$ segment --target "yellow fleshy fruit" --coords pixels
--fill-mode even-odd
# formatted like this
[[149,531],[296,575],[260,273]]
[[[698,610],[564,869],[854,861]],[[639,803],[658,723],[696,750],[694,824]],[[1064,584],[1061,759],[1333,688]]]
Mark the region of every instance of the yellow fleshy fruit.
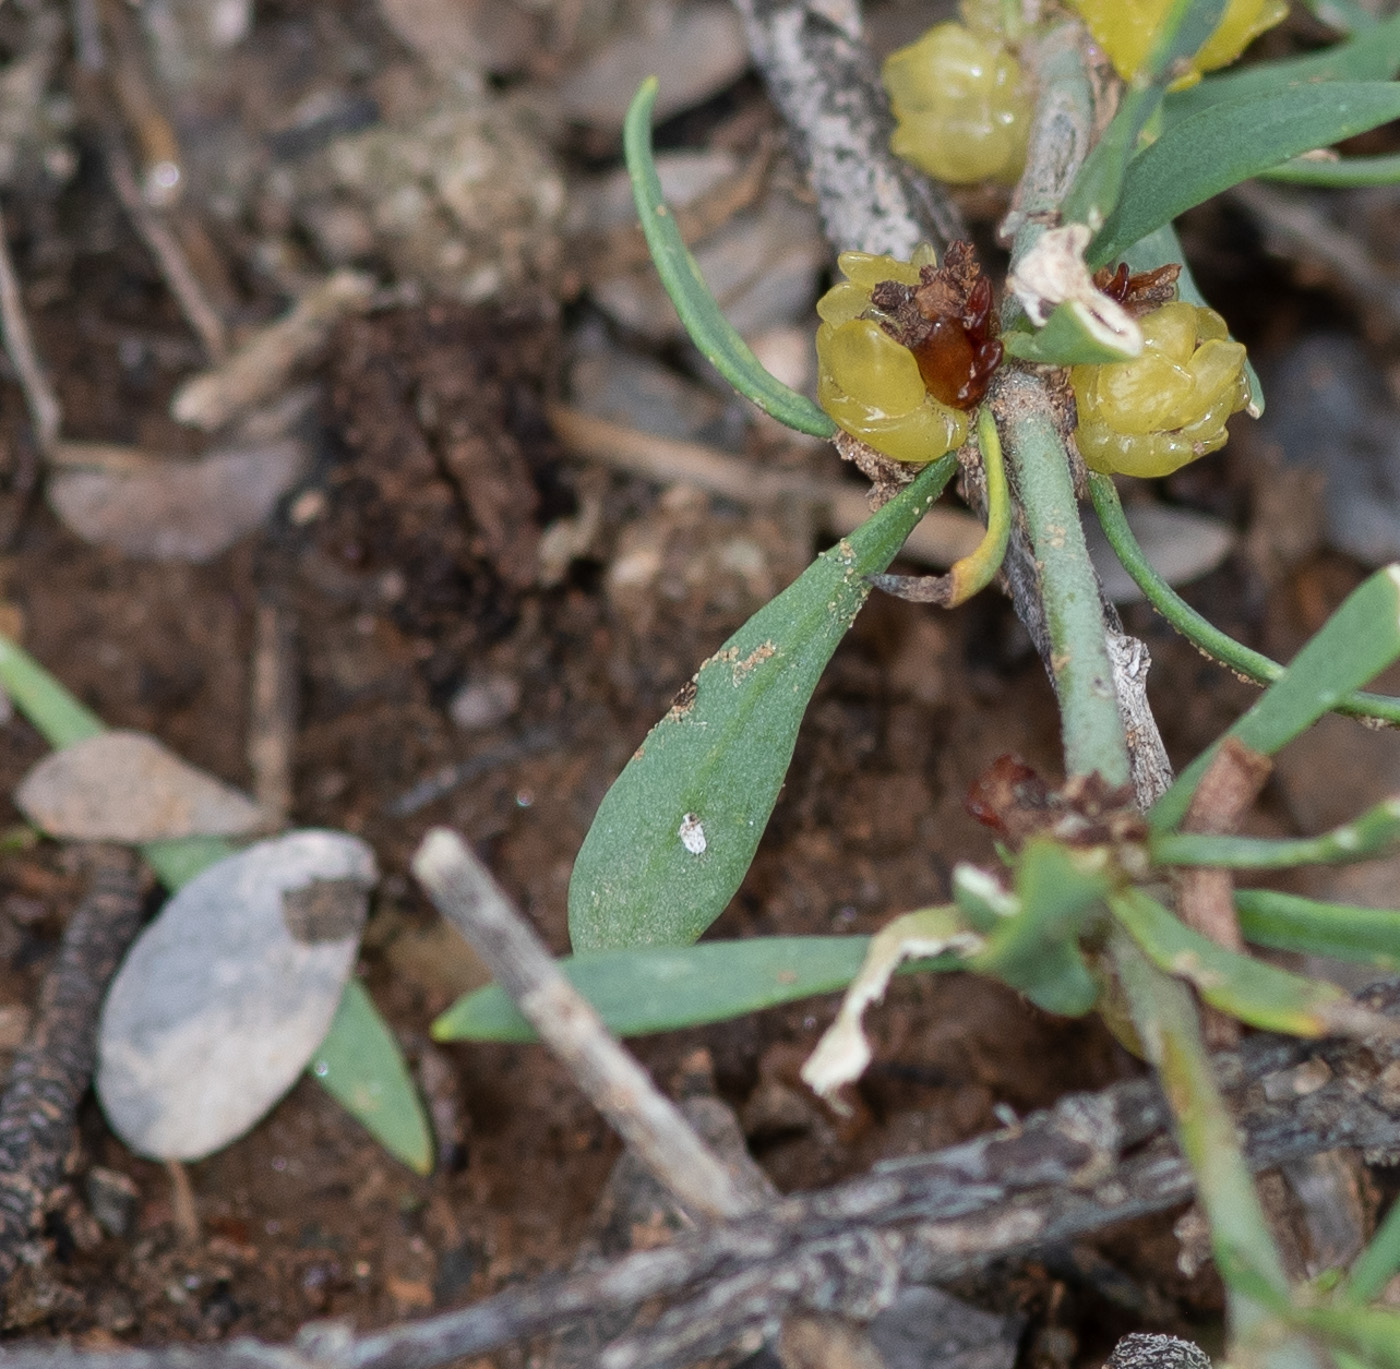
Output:
[[816,339],[818,359],[818,401],[829,416],[848,433],[895,460],[925,465],[961,445],[967,436],[969,415],[941,404],[929,395],[913,354],[882,329],[871,303],[871,289],[885,279],[916,287],[921,265],[935,265],[933,250],[922,244],[907,263],[888,256],[854,252],[842,253],[837,262],[847,279],[834,285],[816,305],[821,322]]
[[[1069,6],[1077,12],[1122,77],[1128,80],[1140,69],[1149,54],[1160,27],[1172,6],[1172,0],[1068,0]],[[1196,83],[1203,73],[1232,63],[1257,36],[1281,21],[1288,12],[1287,0],[1230,0],[1220,23],[1193,60],[1189,74],[1173,86],[1176,90]]]
[[1244,371],[1245,347],[1229,339],[1225,321],[1213,310],[1174,300],[1140,318],[1145,344],[1143,355],[1130,361],[1071,368],[1070,376],[1078,411],[1077,446],[1089,468],[1104,473],[1157,478],[1223,446],[1227,440],[1226,419],[1247,404],[1248,384]]
[[950,22],[935,26],[914,43],[896,51],[886,61],[881,74],[898,124],[890,142],[894,153],[936,179],[956,185],[992,180],[1013,184],[1024,168],[1032,106],[1018,61],[993,34]]

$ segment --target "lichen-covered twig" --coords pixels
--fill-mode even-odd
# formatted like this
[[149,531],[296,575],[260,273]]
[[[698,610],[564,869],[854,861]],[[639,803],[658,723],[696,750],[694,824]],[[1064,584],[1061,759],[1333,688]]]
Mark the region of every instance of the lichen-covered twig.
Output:
[[7,1282],[21,1262],[23,1246],[32,1239],[48,1199],[59,1180],[69,1150],[78,1102],[89,1086],[95,1059],[98,1010],[106,986],[139,926],[142,912],[142,885],[134,852],[106,846],[94,848],[91,888],[68,922],[56,961],[43,982],[32,1027],[16,1057],[7,1086],[0,1098],[0,1282]]
[[893,122],[873,58],[862,38],[859,8],[850,0],[814,4],[811,0],[735,0],[745,25],[749,48],[790,131],[817,198],[827,238],[839,248],[889,254],[906,260],[920,241],[931,241],[941,252],[950,242],[969,237],[958,209],[930,183],[888,150]]

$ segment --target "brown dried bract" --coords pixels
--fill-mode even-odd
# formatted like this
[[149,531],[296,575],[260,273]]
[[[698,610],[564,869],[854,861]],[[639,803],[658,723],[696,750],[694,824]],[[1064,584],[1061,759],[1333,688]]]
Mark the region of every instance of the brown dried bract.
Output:
[[1109,786],[1099,774],[1072,777],[1063,790],[1054,791],[1036,771],[1015,755],[1002,755],[971,787],[964,803],[969,814],[1017,847],[1034,835],[1049,835],[1068,845],[1081,848],[1140,843],[1146,836],[1145,822],[1136,807],[1131,786]]
[[971,244],[960,240],[950,245],[941,266],[923,266],[920,285],[914,288],[891,280],[879,283],[871,293],[872,304],[883,316],[880,321],[888,333],[914,354],[928,392],[941,403],[960,410],[970,410],[980,402],[1003,357],[1003,347],[997,336],[1000,327],[989,280],[983,275]]
[[1094,286],[1123,306],[1130,315],[1136,318],[1152,311],[1177,298],[1177,282],[1182,268],[1179,264],[1170,263],[1146,272],[1130,274],[1127,262],[1120,262],[1115,270],[1108,267],[1100,268],[1093,277]]

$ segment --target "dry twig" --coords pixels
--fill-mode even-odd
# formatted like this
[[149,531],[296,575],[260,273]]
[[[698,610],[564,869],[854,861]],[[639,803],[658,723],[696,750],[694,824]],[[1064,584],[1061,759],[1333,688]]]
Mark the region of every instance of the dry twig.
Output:
[[919,241],[930,241],[940,249],[969,234],[957,208],[939,189],[889,152],[889,137],[894,125],[874,61],[862,37],[859,8],[849,0],[821,4],[813,0],[735,0],[745,24],[749,47],[794,140],[799,160],[809,172],[828,239],[839,247],[908,257]]
[[[558,437],[571,451],[614,469],[667,485],[689,484],[744,506],[762,506],[799,501],[829,509],[830,530],[844,536],[868,519],[870,511],[866,496],[858,487],[836,480],[823,480],[798,472],[767,468],[703,445],[646,433],[556,403],[549,408],[550,422]],[[925,515],[903,547],[902,555],[945,568],[977,547],[984,531],[972,515],[935,505]]]
[[31,1239],[48,1198],[57,1183],[70,1147],[77,1104],[89,1085],[94,1064],[98,1010],[107,984],[141,922],[143,889],[135,856],[122,848],[95,846],[90,890],[69,919],[55,964],[44,980],[33,1026],[19,1051],[0,1103],[0,1282],[7,1282],[19,1265],[23,1245]]
[[465,936],[528,1020],[610,1124],[694,1218],[735,1218],[761,1207],[768,1196],[755,1184],[743,1188],[741,1179],[725,1168],[670,1101],[660,1094],[643,1068],[606,1030],[593,1007],[568,983],[542,944],[472,852],[450,831],[436,828],[424,841],[414,859],[414,872],[444,916]]
[[14,367],[28,407],[37,445],[42,453],[50,451],[57,440],[61,425],[61,408],[33,343],[24,309],[20,285],[10,256],[4,219],[0,216],[0,323],[6,352]]

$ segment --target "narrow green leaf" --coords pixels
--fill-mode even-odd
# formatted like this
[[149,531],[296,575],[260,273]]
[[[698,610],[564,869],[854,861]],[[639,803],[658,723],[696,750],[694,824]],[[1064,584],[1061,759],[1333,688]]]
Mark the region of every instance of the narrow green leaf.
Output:
[[1157,864],[1238,869],[1284,869],[1306,864],[1334,864],[1351,863],[1386,853],[1400,841],[1400,799],[1390,799],[1376,805],[1354,820],[1315,837],[1287,839],[1252,838],[1247,836],[1202,834],[1176,831],[1157,834],[1150,842],[1151,855]]
[[103,733],[106,729],[100,718],[84,706],[51,675],[10,639],[0,635],[0,686],[27,720],[40,732],[52,747],[60,749]]
[[[1336,708],[1350,693],[1400,658],[1400,567],[1391,566],[1374,573],[1357,588],[1298,653],[1286,671],[1226,733],[1256,752],[1270,756],[1325,714]],[[1189,765],[1147,815],[1153,832],[1164,832],[1179,823],[1202,776],[1219,746],[1217,742]]]
[[[1145,272],[1169,263],[1179,264],[1181,269],[1177,284],[1179,298],[1195,305],[1208,308],[1212,307],[1202,294],[1186,261],[1184,250],[1172,225],[1168,223],[1161,226],[1126,250],[1123,255],[1133,273]],[[1255,418],[1261,417],[1266,407],[1263,389],[1251,360],[1246,355],[1245,372],[1250,389],[1249,412]]]
[[720,310],[664,201],[652,154],[651,117],[659,86],[655,77],[646,79],[633,99],[624,122],[624,150],[639,217],[655,265],[681,321],[698,349],[736,390],[787,427],[826,439],[836,432],[836,425],[813,401],[787,387],[764,368]]
[[1102,266],[1158,227],[1224,190],[1314,148],[1324,147],[1400,117],[1400,84],[1389,82],[1337,82],[1276,91],[1241,101],[1212,105],[1173,125],[1128,165],[1120,200],[1087,253],[1090,266]]
[[1091,333],[1078,310],[1072,304],[1062,303],[1057,306],[1043,327],[1033,332],[1014,329],[1002,334],[1002,340],[1006,354],[1017,359],[1040,364],[1061,366],[1103,364],[1127,359],[1128,354],[1105,344]]
[[1226,949],[1190,928],[1153,898],[1135,888],[1116,895],[1109,902],[1115,917],[1157,968],[1192,983],[1204,1001],[1252,1027],[1304,1037],[1318,1037],[1336,1029],[1338,1011],[1351,1002],[1339,987],[1298,976],[1247,955]]
[[1238,889],[1234,896],[1242,935],[1253,945],[1302,954],[1313,954],[1369,964],[1384,970],[1400,970],[1400,910],[1381,909],[1315,901],[1301,896],[1262,889]]
[[[393,1107],[365,1115],[345,1104],[392,1153],[403,1158],[403,1137],[415,1127],[426,1135],[427,1123],[420,1099],[408,1078],[407,1069],[390,1030],[361,986],[351,980],[321,1048],[322,1054],[337,1060],[337,1087],[319,1079],[342,1102],[341,1090],[358,1098],[379,1097],[392,1101]],[[0,685],[27,719],[58,749],[101,733],[106,729],[100,718],[85,707],[54,677],[12,641],[0,635]],[[219,837],[199,837],[144,844],[140,853],[167,889],[173,892],[207,868],[234,853],[237,848]],[[352,1041],[340,1042],[338,1032],[355,1031]],[[370,1040],[373,1049],[361,1049]]]
[[1101,910],[1109,882],[1101,869],[1084,870],[1082,861],[1057,842],[1043,838],[1028,840],[1017,859],[1014,890],[1020,908],[986,933],[986,948],[966,958],[968,968],[997,978],[1023,993],[1044,1010],[1076,1017],[1094,1008],[1098,998],[1098,986],[1078,950],[1078,936]]
[[641,945],[683,945],[697,939],[722,911],[744,877],[778,796],[805,708],[828,660],[869,594],[868,576],[884,570],[956,467],[952,456],[934,464],[850,536],[820,556],[795,583],[756,614],[701,667],[685,695],[651,731],[603,800],[575,864],[569,890],[569,924],[573,947],[577,952]]
[[1359,1356],[1368,1369],[1400,1369],[1400,1312],[1390,1308],[1332,1307],[1310,1307],[1294,1304],[1284,1314],[1295,1327],[1308,1331],[1331,1347],[1346,1350]]
[[1400,155],[1391,154],[1368,157],[1345,157],[1337,160],[1312,158],[1293,159],[1263,174],[1268,179],[1286,183],[1331,188],[1345,188],[1394,184],[1400,181]]
[[[1147,1058],[1156,1067],[1175,1119],[1179,1143],[1196,1179],[1199,1199],[1207,1214],[1215,1256],[1230,1290],[1232,1333],[1258,1318],[1259,1309],[1288,1296],[1288,1280],[1242,1151],[1239,1134],[1223,1097],[1201,1034],[1198,1010],[1185,986],[1155,967],[1134,938],[1115,929],[1108,947]],[[1243,1285],[1261,1284],[1253,1293],[1241,1294]],[[1146,896],[1133,894],[1134,902]]]
[[[643,947],[589,953],[559,960],[559,969],[596,1009],[610,1030],[620,1036],[637,1036],[730,1019],[789,1002],[843,990],[858,974],[871,939],[865,936],[823,937],[813,936],[705,942],[685,947]],[[498,985],[491,984],[462,997],[431,1025],[434,1039],[521,1042],[537,1041],[534,1031]],[[902,973],[963,966],[962,960],[951,956],[936,960],[922,960],[900,968]]]
[[1354,82],[1385,81],[1400,71],[1400,13],[1372,25],[1353,39],[1301,57],[1251,65],[1207,77],[1193,88],[1169,94],[1164,103],[1164,114],[1168,127],[1213,105],[1237,102],[1296,87],[1339,81]]
[[[1284,667],[1270,658],[1234,640],[1195,611],[1156,573],[1132,533],[1110,477],[1090,472],[1088,487],[1105,536],[1122,565],[1159,613],[1201,651],[1238,674],[1262,684],[1269,684],[1283,676]],[[1353,691],[1333,710],[1344,715],[1373,718],[1394,725],[1400,725],[1400,698],[1362,691]]]
[[330,1029],[309,1068],[313,1076],[353,1116],[362,1123],[385,1149],[421,1175],[433,1169],[433,1145],[425,1115],[398,1043],[363,985],[353,977],[347,984]]
[[1163,21],[1153,50],[1140,72],[1135,75],[1116,113],[1086,159],[1062,205],[1064,222],[1084,223],[1097,230],[1119,201],[1128,165],[1137,151],[1140,134],[1161,105],[1168,84],[1181,73],[1181,65],[1198,51],[1218,25],[1227,6],[1227,0],[1178,0]]
[[1366,1248],[1354,1263],[1338,1293],[1338,1301],[1353,1306],[1362,1305],[1379,1296],[1396,1272],[1400,1270],[1400,1201],[1393,1201],[1389,1210]]

